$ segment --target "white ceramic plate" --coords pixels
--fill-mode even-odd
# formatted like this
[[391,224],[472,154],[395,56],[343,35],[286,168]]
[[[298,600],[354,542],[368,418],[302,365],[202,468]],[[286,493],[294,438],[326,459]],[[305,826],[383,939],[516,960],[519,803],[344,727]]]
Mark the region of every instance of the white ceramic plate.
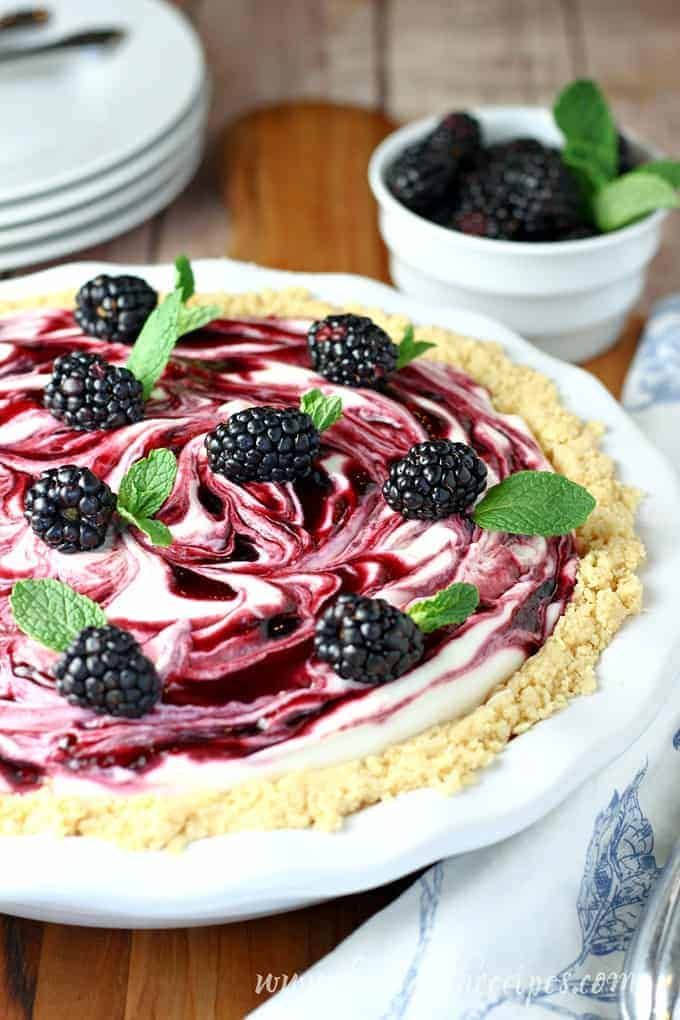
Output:
[[209,94],[207,83],[189,110],[177,125],[151,146],[114,168],[57,190],[28,199],[7,203],[0,203],[0,246],[16,242],[10,240],[13,228],[47,222],[72,210],[78,210],[86,204],[96,202],[113,192],[135,184],[146,175],[157,170],[161,165],[182,149],[189,153],[196,143],[196,136],[204,130]]
[[203,149],[204,124],[200,120],[194,133],[151,168],[135,179],[118,188],[102,194],[94,201],[83,202],[77,207],[37,221],[0,230],[0,260],[6,249],[28,246],[86,228],[93,223],[110,219],[114,224],[120,211],[144,201],[158,189],[164,187],[182,174],[185,168],[195,164]]
[[128,231],[149,219],[172,202],[184,189],[193,177],[201,161],[203,148],[201,136],[193,150],[189,148],[169,177],[157,180],[153,187],[131,202],[124,193],[121,204],[114,214],[102,216],[98,207],[92,207],[92,218],[73,229],[57,233],[28,244],[0,249],[0,271],[9,270],[32,265],[75,252],[110,239]]
[[[0,147],[0,202],[16,201],[68,185],[113,167],[153,144],[180,121],[197,97],[206,74],[201,46],[188,21],[176,8],[159,0],[116,0],[115,5],[89,0],[61,0],[53,6],[53,19],[39,38],[46,40],[93,29],[110,28],[124,29],[127,35],[120,44],[110,49],[87,47],[0,64],[0,92],[2,96],[3,143]],[[5,39],[2,47],[13,45]]]
[[[407,314],[414,322],[433,323],[478,337],[499,340],[515,360],[535,367],[556,379],[565,403],[579,414],[599,419],[608,426],[605,448],[618,462],[623,479],[649,493],[640,513],[640,528],[650,556],[644,572],[646,612],[628,623],[605,652],[598,671],[600,686],[595,695],[574,700],[568,708],[515,740],[473,787],[450,800],[428,790],[406,794],[352,816],[340,833],[288,831],[238,834],[199,841],[179,855],[150,852],[133,854],[92,839],[0,838],[0,910],[21,916],[72,923],[128,927],[161,927],[194,925],[268,914],[385,883],[446,855],[472,850],[508,837],[546,814],[584,781],[624,751],[652,720],[673,689],[680,660],[677,623],[677,578],[680,573],[680,488],[674,472],[595,378],[542,353],[499,324],[471,312],[425,306],[361,277],[283,273],[225,260],[195,262],[198,289],[239,291],[300,285],[335,303],[354,301]],[[76,287],[97,272],[138,272],[159,288],[173,279],[171,267],[117,266],[83,262],[0,284],[0,298]]]

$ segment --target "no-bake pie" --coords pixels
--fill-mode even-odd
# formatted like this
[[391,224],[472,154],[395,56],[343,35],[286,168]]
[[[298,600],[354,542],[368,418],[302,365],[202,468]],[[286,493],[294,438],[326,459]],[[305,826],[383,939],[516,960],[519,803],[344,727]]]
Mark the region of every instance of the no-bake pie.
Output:
[[[159,305],[141,280],[101,277],[73,293],[2,305],[0,325],[0,831],[103,835],[137,847],[177,846],[194,838],[246,827],[336,826],[343,816],[384,798],[428,784],[453,793],[500,752],[510,739],[595,686],[595,662],[626,616],[639,610],[641,546],[633,531],[637,494],[619,483],[612,462],[598,448],[601,429],[567,412],[550,380],[509,360],[497,346],[370,310],[332,308],[299,291],[193,296],[179,273],[177,289]],[[568,512],[575,493],[591,500],[574,532]],[[563,507],[562,525],[541,525]],[[550,494],[531,484],[550,478]]]

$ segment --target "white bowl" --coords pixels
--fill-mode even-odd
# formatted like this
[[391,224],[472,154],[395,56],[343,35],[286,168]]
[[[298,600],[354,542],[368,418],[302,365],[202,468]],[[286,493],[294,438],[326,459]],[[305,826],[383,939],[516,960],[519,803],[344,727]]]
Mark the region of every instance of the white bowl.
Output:
[[[565,404],[576,413],[606,424],[605,451],[617,461],[622,479],[649,494],[641,508],[638,528],[649,553],[644,573],[646,611],[628,622],[602,656],[598,669],[599,688],[592,696],[577,698],[567,708],[516,739],[474,785],[450,800],[431,790],[413,791],[355,814],[340,832],[298,831],[245,832],[197,841],[182,854],[125,851],[95,839],[75,837],[61,840],[46,836],[0,837],[0,911],[49,921],[130,928],[199,925],[272,913],[383,884],[447,855],[470,851],[505,838],[534,823],[626,749],[668,701],[676,685],[680,659],[680,638],[677,625],[677,578],[680,571],[680,489],[675,472],[595,377],[547,356],[503,326],[468,311],[428,307],[381,284],[356,276],[281,272],[223,259],[194,262],[198,290],[239,292],[300,286],[335,304],[358,303],[406,315],[415,323],[435,323],[454,331],[499,341],[514,360],[534,367],[555,379]],[[98,272],[132,272],[143,276],[156,288],[168,287],[173,271],[171,266],[115,266],[97,263],[75,263],[0,283],[0,299],[76,288]]]
[[[411,123],[389,135],[374,151],[369,166],[369,182],[379,206],[380,231],[389,250],[392,279],[401,291],[418,299],[473,310],[496,318],[552,354],[569,361],[580,361],[602,352],[614,343],[628,314],[643,290],[647,266],[659,248],[664,211],[659,211],[626,228],[589,239],[548,243],[521,243],[474,237],[432,223],[398,203],[385,184],[385,171],[400,152],[435,127],[437,117]],[[564,141],[550,111],[540,107],[506,107],[480,107],[472,112],[481,123],[484,141],[492,144],[527,135],[560,147]],[[638,160],[651,157],[652,151],[637,144],[632,147]]]

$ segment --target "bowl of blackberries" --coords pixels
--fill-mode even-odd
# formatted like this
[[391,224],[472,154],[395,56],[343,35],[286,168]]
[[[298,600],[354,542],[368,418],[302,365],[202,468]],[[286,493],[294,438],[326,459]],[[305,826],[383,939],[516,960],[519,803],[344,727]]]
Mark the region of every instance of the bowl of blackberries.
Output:
[[680,162],[660,158],[657,152],[620,129],[601,91],[593,81],[578,80],[561,91],[552,108],[508,106],[483,107],[421,120],[396,130],[373,152],[368,175],[379,209],[380,229],[389,251],[392,279],[402,291],[424,300],[469,309],[498,319],[551,353],[576,362],[600,353],[617,340],[628,314],[643,290],[647,267],[660,245],[662,223],[669,209],[680,205]]

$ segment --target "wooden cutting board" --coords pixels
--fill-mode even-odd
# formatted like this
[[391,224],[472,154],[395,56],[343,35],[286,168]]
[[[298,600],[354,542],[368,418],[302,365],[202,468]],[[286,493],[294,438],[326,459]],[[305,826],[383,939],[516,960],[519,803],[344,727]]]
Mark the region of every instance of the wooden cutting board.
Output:
[[[0,1020],[135,1020],[239,1020],[267,998],[266,984],[258,993],[258,983],[271,974],[270,989],[304,971],[409,884],[408,878],[381,889],[280,916],[225,926],[162,932],[130,932],[76,928],[3,918],[0,945],[4,978],[0,983]],[[376,210],[366,182],[366,166],[371,150],[394,126],[382,115],[350,108],[309,103],[280,106],[251,114],[233,124],[226,134],[217,170],[232,226],[229,256],[285,269],[352,272],[388,281],[386,257],[377,229]],[[638,336],[641,321],[633,318],[616,348],[587,365],[617,395]]]

